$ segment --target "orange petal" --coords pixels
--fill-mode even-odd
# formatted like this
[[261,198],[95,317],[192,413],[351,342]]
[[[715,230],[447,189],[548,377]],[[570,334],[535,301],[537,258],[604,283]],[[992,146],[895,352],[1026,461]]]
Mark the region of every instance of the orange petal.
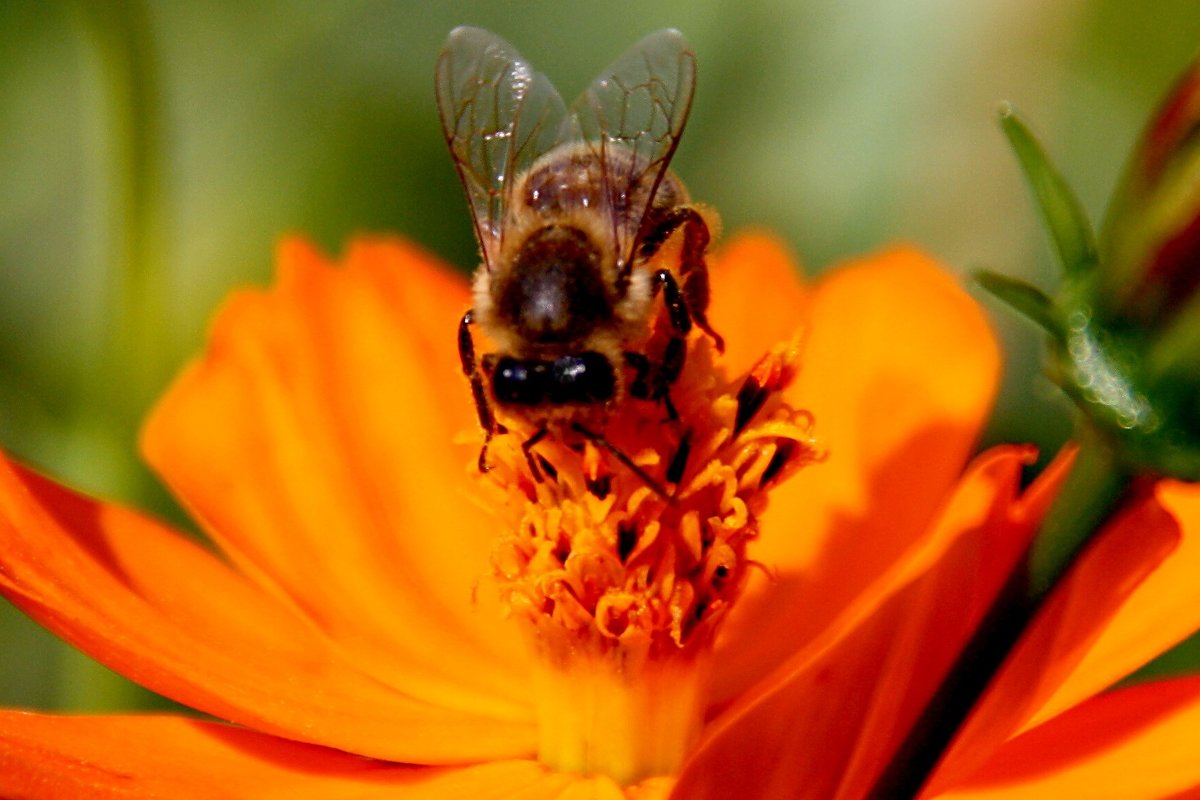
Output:
[[1119,609],[1169,555],[1180,539],[1174,519],[1152,498],[1125,510],[1090,546],[1077,565],[1058,586],[1008,660],[954,742],[930,784],[934,793],[952,785],[990,756],[1001,744],[1032,724],[1098,639]]
[[1074,670],[1027,724],[1034,725],[1049,718],[1116,683],[1187,637],[1200,628],[1200,557],[1200,487],[1166,481],[1159,487],[1158,498],[1180,526],[1179,544],[1168,558],[1132,591],[1116,611]]
[[730,376],[738,376],[748,371],[771,347],[796,335],[803,317],[807,293],[802,284],[796,261],[777,238],[764,233],[743,233],[731,239],[714,258],[711,273],[712,300],[709,317],[714,329],[725,338],[726,350],[722,363]]
[[753,557],[779,573],[775,580],[759,579],[732,613],[719,665],[736,676],[722,690],[732,695],[790,654],[795,642],[813,637],[892,564],[926,531],[957,480],[990,407],[998,379],[999,357],[996,343],[979,307],[944,269],[915,250],[897,249],[833,270],[815,286],[804,322],[810,332],[793,400],[814,413],[816,435],[829,454],[826,461],[807,468],[773,493]]
[[919,551],[898,564],[798,656],[715,723],[681,777],[675,796],[693,798],[736,796],[747,775],[762,776],[765,797],[858,797],[869,786],[932,692],[1028,542],[1039,511],[1016,499],[1021,466],[1031,457],[1029,451],[1007,448],[994,451],[974,465]]
[[197,544],[134,512],[89,500],[0,459],[0,591],[39,622],[103,663],[158,692],[203,711],[271,733],[363,754],[409,761],[442,763],[527,754],[534,746],[532,726],[522,719],[500,719],[432,706],[380,683],[353,663],[287,601],[254,585]]
[[324,748],[302,744],[235,727],[177,717],[66,717],[0,710],[0,795],[7,798],[101,799],[106,798],[161,797],[176,800],[231,798],[305,800],[370,799],[447,800],[462,798],[555,798],[571,778],[550,773],[532,761],[506,761],[459,768],[419,767],[375,761]]
[[1197,733],[1200,729],[1200,677],[1191,677],[1143,685],[1096,697],[1003,745],[982,768],[938,797],[983,800],[1019,797],[1023,800],[1073,798],[1124,800],[1131,798],[1197,797],[1200,793],[1200,760],[1197,756]]
[[525,653],[487,591],[474,598],[475,580],[486,572],[493,535],[489,518],[473,504],[475,446],[452,447],[454,436],[479,430],[468,387],[458,366],[456,327],[469,302],[466,282],[411,246],[393,240],[354,243],[340,267],[329,265],[309,245],[293,240],[280,247],[278,279],[272,290],[234,295],[217,318],[206,355],[183,374],[155,410],[144,431],[143,448],[149,461],[237,566],[271,590],[284,593],[380,680],[436,705],[510,716],[524,710]]

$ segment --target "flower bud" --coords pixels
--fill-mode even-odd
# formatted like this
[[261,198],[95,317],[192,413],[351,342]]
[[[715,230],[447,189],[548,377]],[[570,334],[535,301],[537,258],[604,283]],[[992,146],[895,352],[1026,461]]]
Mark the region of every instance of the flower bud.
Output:
[[1080,204],[1030,132],[1011,109],[1005,108],[1000,120],[1029,183],[1063,267],[1063,279],[1053,295],[994,273],[981,276],[982,285],[1042,326],[1051,335],[1051,375],[1082,411],[1087,427],[1106,441],[1125,470],[1200,481],[1200,120],[1200,61],[1191,65],[1154,118],[1133,153],[1097,246]]
[[1185,310],[1194,317],[1200,309],[1195,300],[1200,282],[1200,60],[1195,61],[1181,77],[1149,123],[1129,160],[1123,180],[1113,199],[1101,238],[1103,257],[1097,287],[1101,314],[1149,329],[1162,330],[1173,324],[1177,316]]

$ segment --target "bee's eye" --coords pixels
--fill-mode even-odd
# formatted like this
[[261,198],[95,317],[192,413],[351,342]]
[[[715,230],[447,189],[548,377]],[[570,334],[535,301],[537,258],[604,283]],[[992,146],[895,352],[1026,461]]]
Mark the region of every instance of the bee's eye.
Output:
[[608,359],[596,352],[586,352],[581,354],[563,356],[552,361],[503,357],[497,360],[492,375],[492,387],[497,401],[508,405],[535,406],[544,403],[557,405],[570,404],[590,404],[611,400],[615,394],[616,378],[614,370]]
[[535,361],[525,361],[504,357],[497,361],[493,375],[493,390],[498,401],[502,403],[533,406],[542,403],[546,398],[547,380],[548,376],[545,363]]
[[563,356],[553,362],[549,384],[550,400],[556,403],[593,403],[611,400],[615,391],[615,374],[609,361],[599,353],[586,352],[578,355]]

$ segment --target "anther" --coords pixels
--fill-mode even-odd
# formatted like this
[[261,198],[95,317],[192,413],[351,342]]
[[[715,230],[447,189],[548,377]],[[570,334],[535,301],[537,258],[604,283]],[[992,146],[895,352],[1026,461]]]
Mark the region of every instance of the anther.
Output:
[[683,477],[690,453],[691,445],[691,432],[689,429],[682,437],[668,466],[665,477],[667,482],[671,484],[679,484]]
[[637,527],[632,522],[620,522],[617,528],[617,551],[620,562],[624,563],[633,550],[637,543],[638,537]]
[[781,440],[776,443],[775,451],[759,479],[759,489],[763,488],[767,485],[777,476],[793,455],[796,449],[796,443],[792,440]]
[[611,491],[612,485],[612,475],[607,474],[592,478],[586,478],[586,485],[588,490],[592,495],[601,500],[605,499]]
[[747,376],[737,394],[737,409],[735,418],[734,435],[739,434],[761,408],[769,394],[769,390],[763,387],[752,373]]

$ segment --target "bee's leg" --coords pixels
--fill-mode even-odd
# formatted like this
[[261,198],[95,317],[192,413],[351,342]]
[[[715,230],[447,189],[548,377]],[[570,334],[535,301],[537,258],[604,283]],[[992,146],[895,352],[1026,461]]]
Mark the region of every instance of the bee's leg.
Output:
[[470,328],[474,321],[473,310],[468,310],[461,318],[458,329],[458,346],[462,371],[469,380],[480,424],[485,434],[485,438],[478,459],[478,468],[482,473],[491,470],[486,458],[489,443],[495,434],[507,432],[504,427],[496,422],[487,399],[482,376],[477,364],[473,339]]
[[651,362],[643,353],[632,351],[627,351],[623,353],[626,364],[635,371],[634,380],[627,389],[632,396],[642,399],[650,399],[652,394],[651,385],[651,373],[653,368]]
[[664,352],[663,359],[658,368],[658,382],[659,386],[656,393],[665,406],[670,421],[677,421],[679,417],[670,396],[670,388],[677,380],[682,371],[686,354],[686,341],[681,337],[676,336],[671,338],[668,342]]
[[684,237],[681,250],[680,274],[682,282],[682,297],[692,319],[698,327],[711,337],[718,351],[724,352],[724,340],[710,325],[706,316],[710,295],[708,273],[705,254],[711,238],[707,223],[696,209],[688,206],[677,206],[653,221],[653,227],[641,237],[641,255],[647,258],[653,255],[678,228],[683,227]]
[[669,386],[677,377],[682,368],[683,356],[686,352],[683,338],[673,336],[668,343],[663,363],[655,365],[643,353],[628,351],[624,353],[625,363],[635,371],[634,379],[628,388],[630,395],[642,399],[662,402],[666,409],[670,421],[678,421],[678,413],[669,395]]
[[673,275],[668,270],[660,269],[653,275],[652,292],[656,295],[661,288],[664,301],[674,333],[668,341],[662,356],[662,360],[657,364],[648,383],[652,399],[662,400],[667,410],[669,419],[677,421],[678,415],[670,397],[669,389],[678,379],[684,366],[686,355],[686,335],[691,331],[692,321],[689,309]]
[[665,269],[660,269],[653,275],[652,294],[656,295],[661,289],[664,297],[664,304],[667,310],[672,327],[680,339],[685,336],[691,331],[692,323],[692,315],[685,297],[682,293],[671,272]]
[[643,469],[631,460],[632,459],[601,434],[592,431],[577,422],[571,424],[571,429],[593,443],[605,449],[616,458],[619,462],[633,473],[640,479],[656,494],[670,502],[674,502],[674,498],[652,477]]
[[539,455],[538,459],[541,463],[541,469],[535,460],[532,448],[544,438],[548,432],[547,426],[543,423],[538,430],[522,443],[521,448],[533,479],[540,484],[544,479],[543,471],[549,474],[553,479],[556,475],[552,465]]

